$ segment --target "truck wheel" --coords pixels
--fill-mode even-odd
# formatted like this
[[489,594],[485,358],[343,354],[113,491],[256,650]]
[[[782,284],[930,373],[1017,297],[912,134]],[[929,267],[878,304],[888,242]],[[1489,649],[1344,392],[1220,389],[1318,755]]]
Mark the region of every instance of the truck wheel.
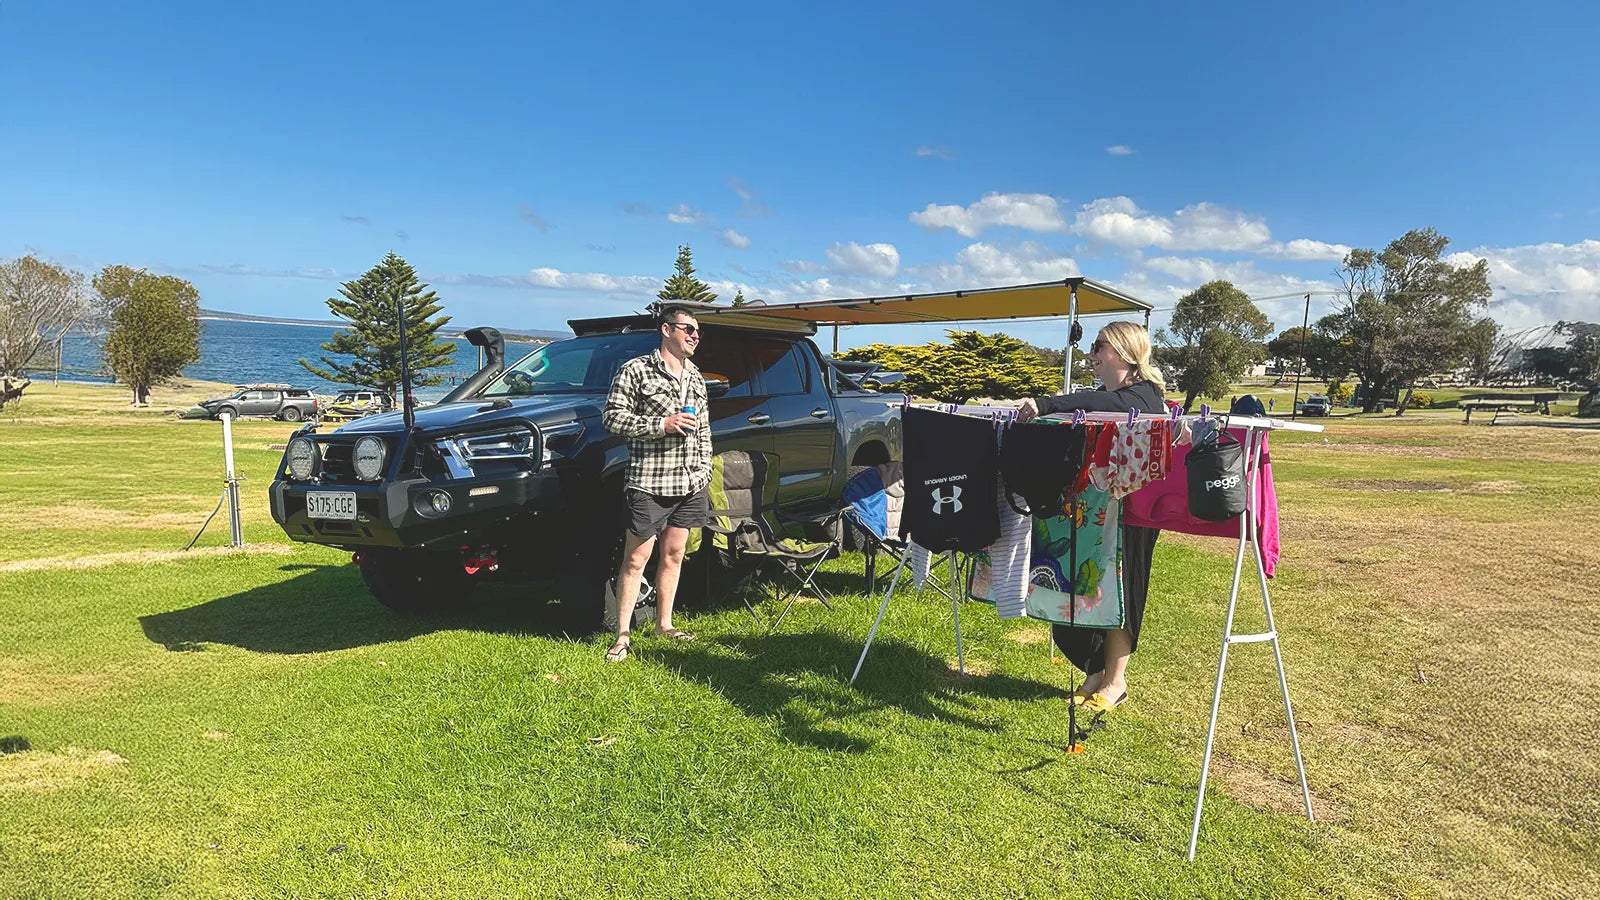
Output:
[[281,412],[281,420],[288,422],[297,422],[302,420],[304,416],[301,410],[297,407],[290,406],[284,408]]
[[470,592],[474,583],[466,573],[458,554],[408,550],[372,550],[363,553],[360,565],[361,575],[371,594],[382,605],[399,612],[424,612],[450,608]]
[[597,633],[605,628],[607,583],[615,576],[620,565],[624,530],[622,487],[619,482],[603,488],[596,506],[590,515],[583,517],[573,536],[576,540],[570,564],[565,572],[558,577],[558,588],[565,613],[565,624],[577,634]]
[[217,409],[214,415],[216,419],[220,420],[224,417],[229,417],[237,420],[240,416],[237,408],[233,406],[222,406]]

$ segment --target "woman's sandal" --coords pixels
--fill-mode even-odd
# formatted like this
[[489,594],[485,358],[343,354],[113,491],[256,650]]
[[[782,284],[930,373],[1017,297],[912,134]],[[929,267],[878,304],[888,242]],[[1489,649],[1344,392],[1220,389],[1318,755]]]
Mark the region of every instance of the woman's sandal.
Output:
[[1071,705],[1076,706],[1082,706],[1090,701],[1093,697],[1095,693],[1084,687],[1080,687],[1067,698]]
[[657,633],[681,642],[690,642],[695,640],[695,636],[691,633],[674,628],[656,628]]
[[630,649],[630,641],[626,638],[622,638],[617,640],[611,648],[606,653],[604,658],[607,663],[619,663],[627,659]]
[[1084,709],[1093,713],[1102,714],[1108,712],[1126,702],[1129,697],[1125,689],[1114,700],[1109,694],[1102,692],[1096,692],[1084,705]]

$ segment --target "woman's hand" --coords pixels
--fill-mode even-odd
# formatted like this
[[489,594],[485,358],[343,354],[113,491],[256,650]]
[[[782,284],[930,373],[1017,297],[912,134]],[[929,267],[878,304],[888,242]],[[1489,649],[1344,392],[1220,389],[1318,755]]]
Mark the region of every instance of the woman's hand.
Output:
[[1038,413],[1038,408],[1032,397],[1024,400],[1018,409],[1016,421],[1020,423],[1026,423],[1037,417]]

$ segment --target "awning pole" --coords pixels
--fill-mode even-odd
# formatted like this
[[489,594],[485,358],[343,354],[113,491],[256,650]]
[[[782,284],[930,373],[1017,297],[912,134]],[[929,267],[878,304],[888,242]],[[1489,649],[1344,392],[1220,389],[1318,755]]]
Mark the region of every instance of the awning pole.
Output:
[[1074,389],[1072,378],[1072,367],[1075,350],[1075,343],[1072,338],[1073,330],[1077,320],[1077,284],[1070,285],[1069,316],[1064,365],[1064,382],[1063,393],[1072,393]]

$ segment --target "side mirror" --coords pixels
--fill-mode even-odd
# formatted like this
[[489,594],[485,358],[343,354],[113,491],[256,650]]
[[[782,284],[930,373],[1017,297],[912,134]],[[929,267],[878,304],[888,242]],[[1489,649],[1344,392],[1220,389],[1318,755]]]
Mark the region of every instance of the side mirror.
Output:
[[708,398],[713,399],[721,397],[727,394],[731,387],[729,382],[725,377],[707,374],[704,377],[704,384]]

